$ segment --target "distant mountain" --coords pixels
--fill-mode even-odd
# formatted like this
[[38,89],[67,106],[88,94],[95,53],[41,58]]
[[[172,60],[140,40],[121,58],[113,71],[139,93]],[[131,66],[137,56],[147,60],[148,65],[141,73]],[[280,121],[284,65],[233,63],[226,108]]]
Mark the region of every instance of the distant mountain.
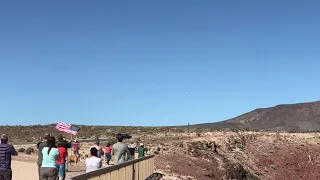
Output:
[[268,108],[261,108],[228,120],[215,123],[211,123],[192,125],[195,127],[200,128],[227,129],[246,129],[259,130],[282,131],[289,131],[293,132],[306,131],[315,131],[320,130],[320,100],[315,102],[307,103],[291,104],[279,105],[274,107]]

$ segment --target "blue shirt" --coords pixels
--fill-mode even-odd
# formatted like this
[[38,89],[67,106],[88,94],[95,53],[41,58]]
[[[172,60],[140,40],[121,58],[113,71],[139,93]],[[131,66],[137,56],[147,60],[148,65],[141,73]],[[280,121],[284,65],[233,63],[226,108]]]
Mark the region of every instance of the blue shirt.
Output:
[[48,152],[49,148],[48,147],[44,147],[42,151],[43,160],[42,163],[41,167],[57,167],[55,166],[56,164],[56,160],[59,154],[59,152],[57,148],[53,148],[51,149],[49,155]]

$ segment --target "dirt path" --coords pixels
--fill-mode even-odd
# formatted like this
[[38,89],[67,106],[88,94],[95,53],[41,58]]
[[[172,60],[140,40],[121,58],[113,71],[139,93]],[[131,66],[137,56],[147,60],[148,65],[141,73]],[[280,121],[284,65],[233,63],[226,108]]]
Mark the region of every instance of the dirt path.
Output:
[[13,180],[21,180],[30,179],[34,180],[38,179],[38,171],[36,163],[27,162],[17,161],[12,161],[12,166],[13,176]]

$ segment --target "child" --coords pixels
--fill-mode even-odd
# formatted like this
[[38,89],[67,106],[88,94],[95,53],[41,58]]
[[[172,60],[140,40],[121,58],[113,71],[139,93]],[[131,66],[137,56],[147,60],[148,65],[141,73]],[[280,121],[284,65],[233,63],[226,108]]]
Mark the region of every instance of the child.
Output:
[[109,165],[111,158],[111,154],[112,148],[110,143],[109,142],[106,146],[105,151],[106,163]]
[[58,141],[57,146],[57,148],[59,152],[59,157],[56,161],[56,165],[58,173],[58,176],[59,180],[63,180],[65,177],[65,164],[66,154],[66,150],[63,146],[63,141]]

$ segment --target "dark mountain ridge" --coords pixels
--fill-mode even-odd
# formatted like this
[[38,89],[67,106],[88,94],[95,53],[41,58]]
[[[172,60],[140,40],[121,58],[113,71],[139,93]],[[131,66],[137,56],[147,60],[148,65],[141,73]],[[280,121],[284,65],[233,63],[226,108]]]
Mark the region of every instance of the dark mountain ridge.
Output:
[[213,123],[200,124],[194,125],[194,127],[201,128],[208,127],[206,128],[223,129],[238,129],[242,130],[246,129],[255,130],[283,131],[299,132],[314,131],[320,131],[320,100],[315,102],[292,104],[286,104],[278,105],[274,107],[266,108],[260,108],[236,117],[229,120]]

